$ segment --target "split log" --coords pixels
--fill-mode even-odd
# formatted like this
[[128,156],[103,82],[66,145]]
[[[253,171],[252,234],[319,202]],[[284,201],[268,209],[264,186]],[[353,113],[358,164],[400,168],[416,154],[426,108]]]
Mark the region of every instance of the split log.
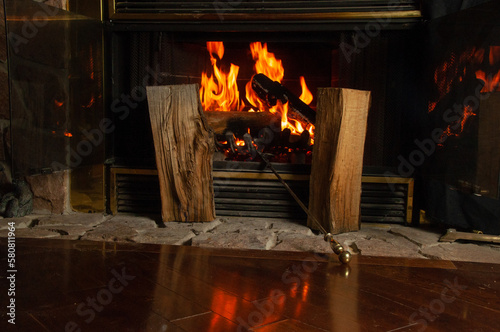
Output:
[[[368,111],[370,104],[370,92],[357,90],[336,88],[319,88],[317,102],[317,116],[310,183],[309,209],[313,216],[318,219],[324,228],[334,234],[359,230],[362,168],[367,123]],[[313,221],[308,219],[308,227],[315,228]]]
[[192,84],[190,85],[155,86],[147,87],[148,103],[156,155],[156,160],[160,185],[162,209],[162,218],[164,222],[173,221],[193,222],[206,221],[211,221],[215,219],[215,210],[213,190],[212,167],[212,157],[214,150],[214,142],[213,133],[206,122],[199,97],[199,85]]
[[249,127],[253,133],[253,131],[257,132],[263,128],[270,126],[272,128],[281,128],[281,116],[277,114],[273,114],[268,112],[255,112],[233,111],[229,112],[217,111],[205,111],[204,113],[209,125],[217,135],[222,135],[227,130],[233,131],[237,135],[242,135],[247,132]]

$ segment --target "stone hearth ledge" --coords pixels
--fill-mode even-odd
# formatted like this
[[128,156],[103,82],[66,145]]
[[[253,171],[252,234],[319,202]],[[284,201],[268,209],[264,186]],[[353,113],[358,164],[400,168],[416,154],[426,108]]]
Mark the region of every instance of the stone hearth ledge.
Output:
[[[31,215],[20,218],[0,219],[0,237],[8,237],[8,222],[14,222],[16,226],[16,238],[41,238],[122,242],[130,242],[173,245],[187,245],[212,248],[250,249],[288,251],[302,251],[331,253],[331,249],[320,234],[315,234],[307,227],[297,222],[278,219],[227,217],[218,218],[212,222],[202,223],[180,223],[176,222],[162,223],[155,217],[151,217],[122,214],[114,216],[106,216],[99,214],[72,213],[65,215]],[[448,243],[438,242],[443,230],[428,227],[424,229],[394,224],[363,224],[360,231],[335,235],[335,238],[355,255],[420,258],[425,259],[439,259],[493,263],[500,263],[500,246],[491,244],[459,243]]]

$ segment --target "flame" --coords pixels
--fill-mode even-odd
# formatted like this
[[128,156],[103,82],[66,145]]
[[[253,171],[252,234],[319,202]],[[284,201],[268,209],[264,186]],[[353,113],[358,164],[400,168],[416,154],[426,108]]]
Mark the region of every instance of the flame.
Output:
[[476,78],[480,79],[485,82],[485,84],[481,90],[480,92],[483,93],[498,91],[500,91],[499,86],[500,88],[500,71],[493,75],[489,75],[487,76],[485,72],[483,70],[479,70],[474,74],[476,74]]
[[[257,74],[262,73],[272,80],[281,83],[284,77],[285,71],[281,60],[276,58],[274,53],[268,51],[267,44],[265,43],[255,42],[250,44],[251,55],[255,62],[254,71]],[[282,130],[287,128],[291,130],[292,134],[300,134],[305,130],[304,125],[297,120],[293,119],[289,119],[288,115],[289,107],[288,103],[283,104],[278,101],[277,105],[269,108],[266,104],[264,104],[253,90],[250,82],[248,82],[245,88],[246,92],[246,98],[250,104],[259,110],[262,111],[266,110],[272,113],[277,113],[281,115],[281,128]],[[299,98],[305,103],[309,105],[313,101],[313,96],[306,84],[305,79],[302,75],[300,78],[300,82],[302,89],[302,93]]]
[[[500,46],[490,46],[486,48],[471,48],[459,55],[451,54],[450,58],[438,66],[434,73],[434,81],[438,90],[438,96],[437,100],[429,101],[428,108],[429,112],[433,111],[440,100],[450,92],[457,82],[462,82],[471,76],[483,81],[484,85],[480,92],[484,93],[500,91],[500,54]],[[470,118],[476,115],[475,110],[469,105],[464,105],[463,112],[461,118],[447,127],[443,133],[440,140],[443,141],[446,136],[458,136],[463,132],[465,125]]]
[[[284,68],[281,60],[277,59],[274,54],[268,51],[266,43],[255,42],[250,44],[250,48],[253,60],[255,61],[254,68],[254,73],[262,73],[272,80],[281,83],[284,76]],[[246,89],[246,98],[251,105],[261,111],[268,111],[272,113],[278,112],[279,105],[270,108],[262,101],[258,98],[257,94],[253,91],[251,81],[246,84],[245,91]]]
[[274,53],[268,52],[267,43],[254,42],[250,44],[250,48],[252,56],[255,61],[254,70],[257,73],[261,73],[265,75],[272,80],[281,83],[284,76],[284,68],[281,60],[275,58]]
[[210,53],[210,57],[213,70],[213,76],[208,76],[204,71],[202,74],[200,97],[204,110],[219,111],[241,111],[240,104],[239,92],[236,81],[239,71],[239,67],[231,63],[229,72],[225,72],[217,66],[217,60],[214,56],[215,53],[221,61],[224,54],[224,47],[222,42],[207,42],[207,49]]
[[235,144],[238,146],[245,146],[245,141],[241,139],[237,138],[235,140]]
[[[238,66],[231,64],[228,72],[223,71],[218,63],[224,57],[224,47],[222,42],[207,42],[207,49],[209,53],[213,72],[213,76],[203,72],[201,81],[200,98],[204,111],[241,111],[246,104],[240,100],[239,91],[237,85],[237,78],[239,70]],[[302,123],[296,119],[289,119],[288,115],[289,107],[288,103],[283,104],[279,102],[275,106],[271,107],[261,100],[253,90],[251,80],[245,85],[245,98],[251,108],[248,112],[261,112],[266,111],[280,115],[282,129],[289,128],[293,134],[299,134],[308,129],[312,137],[314,131],[314,126],[306,123]],[[275,54],[269,51],[266,43],[255,42],[250,44],[250,49],[252,57],[255,62],[254,67],[255,74],[262,73],[272,80],[281,83],[285,73],[282,61],[276,58]],[[302,92],[299,98],[305,103],[309,105],[313,100],[313,96],[306,84],[305,79],[302,75],[300,81]]]
[[[455,122],[449,125],[440,137],[439,142],[443,142],[444,141],[446,137],[453,136],[458,137],[463,132],[464,128],[465,125],[468,119],[473,116],[477,116],[473,109],[470,105],[466,105],[468,106],[464,106],[463,114],[460,120],[458,120]],[[459,123],[460,125],[459,129],[454,130],[452,128],[458,125]]]
[[306,104],[309,105],[312,101],[313,100],[313,96],[312,94],[309,90],[306,84],[305,79],[302,75],[300,78],[300,82],[302,90],[302,92],[299,98],[300,99]]
[[92,94],[92,96],[88,104],[86,105],[82,105],[82,108],[87,108],[87,109],[92,107],[95,103],[96,101],[94,96]]

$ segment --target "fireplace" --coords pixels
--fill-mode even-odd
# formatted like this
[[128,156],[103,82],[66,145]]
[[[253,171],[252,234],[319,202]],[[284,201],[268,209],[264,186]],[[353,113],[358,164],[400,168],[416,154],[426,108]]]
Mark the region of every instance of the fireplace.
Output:
[[[20,53],[11,52],[11,71],[16,82],[23,82],[39,95],[47,103],[39,103],[46,113],[43,123],[28,123],[34,128],[43,128],[37,151],[51,151],[33,160],[23,150],[30,145],[25,140],[26,125],[13,126],[13,171],[22,175],[47,173],[71,167],[72,208],[83,211],[97,210],[140,212],[158,210],[159,197],[153,194],[158,186],[155,176],[155,156],[144,86],[201,83],[203,72],[212,73],[207,41],[224,42],[224,55],[217,60],[224,69],[232,63],[240,67],[237,82],[241,95],[254,74],[250,44],[262,43],[283,62],[285,73],[281,84],[297,96],[302,95],[301,80],[303,76],[314,98],[319,87],[342,87],[372,91],[372,106],[369,114],[364,159],[362,220],[409,223],[412,217],[412,176],[398,171],[401,156],[408,150],[417,134],[413,118],[426,102],[422,100],[424,32],[420,2],[408,0],[395,2],[366,0],[362,1],[305,2],[229,1],[183,1],[180,7],[166,1],[105,1],[102,9],[92,2],[68,1],[68,10],[55,13],[46,30],[40,28],[35,43],[21,44]],[[264,187],[269,191],[260,195],[274,198],[277,209],[267,211],[269,216],[297,216],[300,212],[258,160],[249,160],[245,155],[227,160],[227,152],[221,151],[220,159],[214,162],[214,175],[219,195],[219,212],[240,215],[256,213],[250,209],[229,212],[228,205],[239,204],[233,187],[225,185],[229,181],[247,191],[236,194],[246,198]],[[276,149],[272,150],[279,169],[306,200],[310,165],[310,143],[281,156]],[[56,69],[57,82],[64,82],[67,76],[71,84],[50,89],[50,93],[29,82],[29,73],[18,69],[36,64],[38,70]],[[11,15],[8,25],[12,32],[22,36],[23,22],[15,18],[26,16],[36,20],[42,7],[30,0],[28,6],[21,6],[19,2],[7,1]],[[62,32],[66,43],[57,47],[53,41],[49,48],[68,61],[62,65],[41,58],[50,56],[34,52],[48,37],[50,29]],[[23,105],[14,91],[13,118],[31,118],[18,110]],[[250,129],[253,137],[269,128],[277,140],[287,135],[268,126]],[[236,139],[247,133],[248,126],[233,128]],[[300,137],[292,135],[292,145],[282,149],[294,150]],[[79,163],[75,161],[90,147],[93,151]],[[25,92],[21,95],[27,100],[35,94]],[[314,110],[316,106],[314,99],[309,106]],[[58,67],[68,68],[64,73]]]
[[[285,72],[281,84],[298,97],[302,94],[301,76],[314,98],[309,106],[314,110],[316,92],[319,87],[340,87],[369,90],[373,98],[368,124],[364,161],[364,221],[411,222],[412,179],[399,176],[395,170],[402,149],[411,137],[408,133],[408,108],[418,84],[421,11],[418,2],[408,0],[395,2],[365,1],[308,2],[292,1],[279,3],[262,1],[183,1],[180,7],[166,1],[104,1],[101,9],[98,2],[70,0],[60,9],[28,0],[24,1],[6,1],[11,83],[12,143],[12,172],[18,176],[50,176],[54,172],[70,169],[68,205],[72,209],[88,212],[101,210],[131,212],[157,211],[160,199],[156,193],[155,156],[144,86],[192,83],[201,83],[203,72],[210,73],[211,65],[207,41],[223,42],[225,50],[219,65],[226,69],[232,62],[240,67],[237,83],[242,94],[255,72],[250,46],[253,42],[265,47],[284,63]],[[213,162],[219,215],[247,215],[303,218],[304,214],[260,162],[238,154],[228,159],[227,146],[219,150],[219,158]],[[276,166],[303,200],[307,201],[312,144],[309,127],[302,136],[282,130],[277,122],[250,130],[251,137],[258,137],[260,132],[272,134],[275,147],[269,150],[274,155]],[[270,199],[260,213],[248,208],[234,210],[233,206],[256,194]],[[232,126],[236,139],[241,139],[250,126],[243,125]],[[32,37],[26,36],[27,31],[34,32]]]
[[[203,71],[212,76],[211,52],[207,51],[207,42],[222,42],[224,49],[223,56],[215,55],[217,64],[228,72],[231,64],[239,66],[237,84],[240,95],[244,95],[246,86],[255,73],[251,45],[257,44],[264,47],[283,63],[285,73],[281,84],[298,97],[302,94],[301,77],[304,77],[311,94],[315,96],[318,87],[346,87],[372,91],[373,101],[369,118],[364,160],[366,177],[365,194],[374,196],[366,197],[363,206],[365,220],[407,223],[411,220],[411,182],[391,172],[392,180],[398,179],[402,182],[392,189],[386,178],[397,162],[397,157],[404,143],[406,121],[401,110],[407,107],[409,91],[414,91],[417,80],[407,79],[416,76],[420,66],[414,43],[419,40],[418,24],[421,18],[417,3],[407,1],[394,5],[368,1],[354,5],[342,2],[309,11],[299,1],[282,4],[283,8],[267,8],[265,1],[254,15],[241,14],[253,11],[244,3],[221,14],[209,4],[197,9],[187,7],[199,4],[186,2],[181,14],[170,13],[160,1],[155,5],[119,2],[110,11],[111,20],[107,25],[109,39],[111,78],[113,83],[109,107],[113,121],[119,125],[112,134],[108,158],[111,162],[110,209],[116,211],[151,210],[151,203],[159,207],[159,195],[153,202],[147,191],[154,181],[155,155],[148,114],[147,101],[130,93],[147,85],[159,85],[201,83]],[[249,154],[228,153],[226,146],[221,148],[214,163],[217,214],[222,215],[247,215],[303,218],[304,214],[259,160],[249,160]],[[250,136],[257,137],[263,133],[270,133],[277,148],[270,149],[288,179],[303,199],[307,199],[312,145],[305,143],[298,149],[299,135],[292,135],[290,147],[279,143],[287,134],[274,124],[255,127],[240,122],[222,130],[218,142],[223,144],[228,128],[237,140],[243,141],[243,136],[250,128]],[[270,197],[260,212],[245,201],[253,198],[262,203],[260,197]],[[132,97],[130,113],[125,114],[126,96]],[[292,12],[286,15],[270,14],[280,10]],[[204,13],[201,19],[191,13],[198,10]],[[252,106],[243,97],[245,111]],[[145,181],[141,184],[132,181],[136,177]],[[134,192],[144,193],[143,197],[133,197]],[[315,109],[315,97],[310,106]]]

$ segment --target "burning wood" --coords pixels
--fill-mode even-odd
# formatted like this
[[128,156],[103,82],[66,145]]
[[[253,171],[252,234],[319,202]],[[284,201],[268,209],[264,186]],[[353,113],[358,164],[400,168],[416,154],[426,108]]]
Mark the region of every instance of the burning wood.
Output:
[[237,148],[234,134],[232,131],[227,131],[225,134],[227,145],[232,153],[236,153]]
[[[307,154],[311,149],[314,131],[315,112],[307,105],[313,101],[312,94],[307,87],[304,77],[300,77],[302,92],[299,98],[280,84],[284,76],[284,68],[282,62],[272,53],[267,51],[267,45],[258,42],[250,44],[250,48],[254,62],[254,68],[255,76],[245,85],[246,93],[245,97],[240,99],[240,95],[237,84],[238,66],[231,64],[229,70],[223,70],[222,61],[224,54],[224,46],[222,42],[208,42],[207,47],[210,57],[212,74],[202,73],[201,88],[199,92],[201,101],[210,127],[214,129],[218,139],[218,146],[224,146],[227,159],[239,160],[252,158],[254,146],[246,143],[243,134],[252,132],[257,141],[261,131],[266,128],[272,132],[273,137],[265,142],[261,139],[259,147],[273,150],[268,152],[275,154],[281,161],[288,162],[290,157],[285,155],[291,153],[295,149],[302,149],[299,154]],[[279,144],[276,148],[269,147],[269,145]],[[308,133],[300,136],[304,132]]]
[[252,87],[259,97],[267,103],[270,108],[276,105],[278,100],[284,104],[288,103],[290,109],[304,120],[313,125],[315,124],[316,112],[313,110],[299,98],[278,82],[273,81],[263,74],[256,74],[252,79]]

